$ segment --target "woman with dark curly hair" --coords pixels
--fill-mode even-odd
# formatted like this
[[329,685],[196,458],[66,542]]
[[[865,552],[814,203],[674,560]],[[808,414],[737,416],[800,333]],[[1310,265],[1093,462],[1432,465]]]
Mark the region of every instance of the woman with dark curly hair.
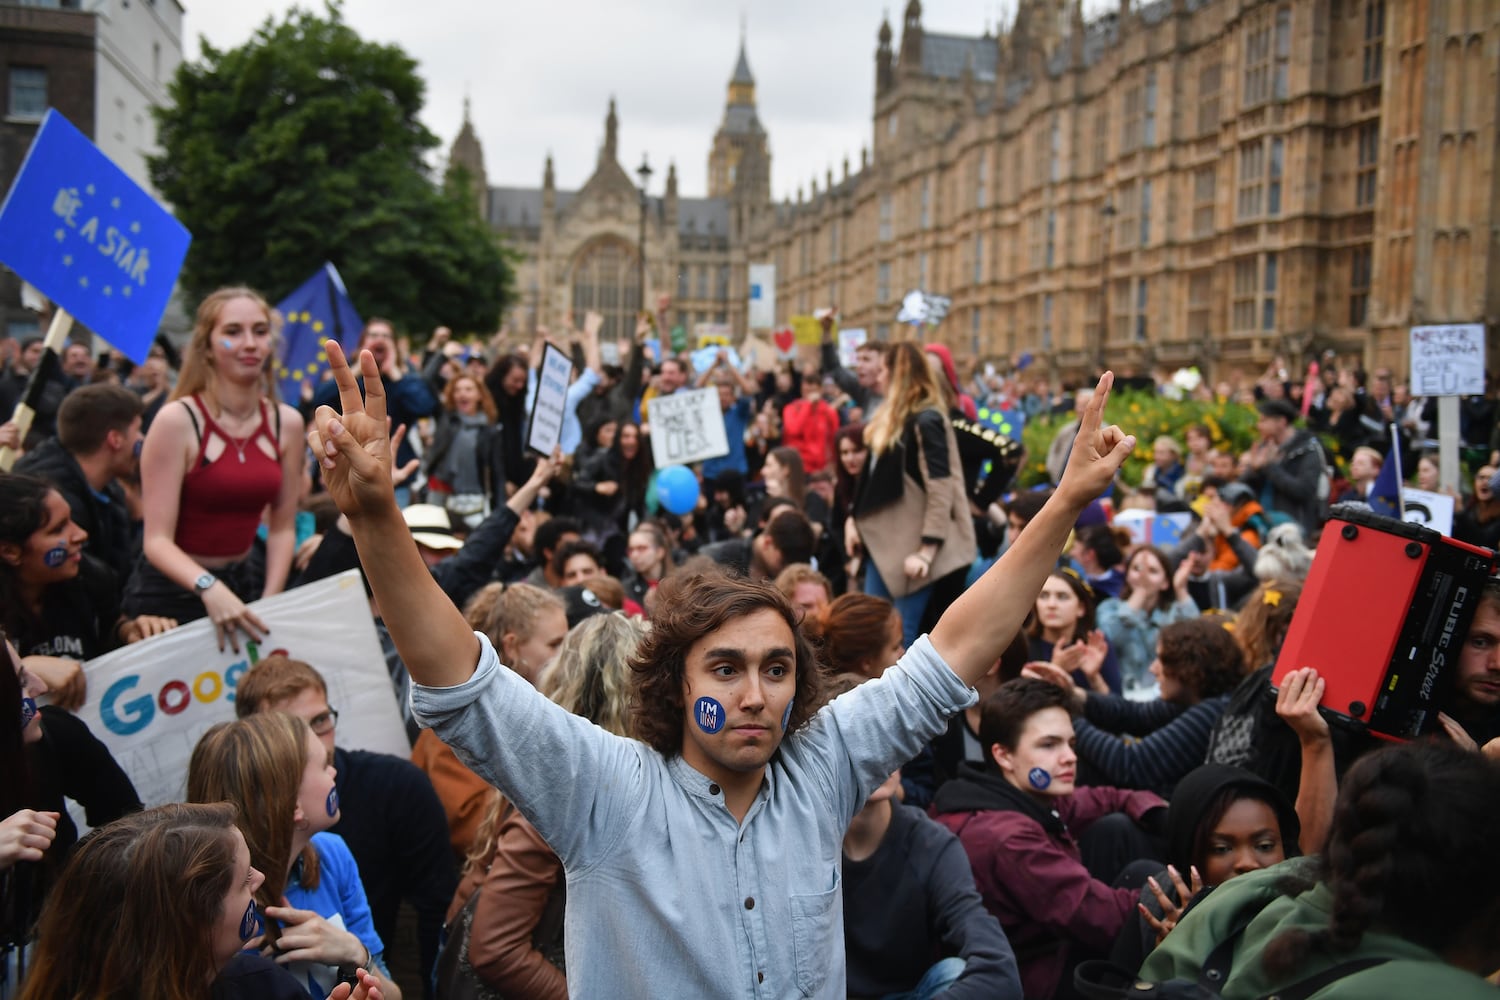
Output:
[[1155,983],[1178,977],[1196,982],[1208,957],[1222,942],[1233,941],[1232,959],[1221,987],[1224,996],[1309,995],[1296,987],[1319,980],[1316,996],[1331,1000],[1395,1000],[1426,995],[1453,1000],[1494,998],[1494,987],[1481,978],[1500,966],[1500,937],[1494,933],[1500,910],[1500,867],[1490,859],[1500,831],[1500,769],[1480,755],[1444,743],[1422,742],[1386,748],[1360,759],[1343,778],[1325,851],[1318,857],[1291,861],[1232,879],[1191,910],[1146,961],[1140,977]]
[[[1169,797],[1179,778],[1203,762],[1211,730],[1245,672],[1243,654],[1221,618],[1199,618],[1171,624],[1161,629],[1151,672],[1160,684],[1161,698],[1147,703],[1078,689],[1061,669],[1049,664],[1031,664],[1027,672],[1074,691],[1074,708],[1084,716],[1075,725],[1079,758],[1106,784],[1122,787],[1149,789]],[[1129,733],[1143,738],[1127,743],[1117,735]]]

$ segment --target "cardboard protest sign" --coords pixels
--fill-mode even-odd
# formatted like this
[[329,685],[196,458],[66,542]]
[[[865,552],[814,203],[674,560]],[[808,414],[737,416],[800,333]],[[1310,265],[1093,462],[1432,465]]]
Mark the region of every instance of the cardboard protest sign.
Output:
[[855,361],[855,354],[858,347],[868,341],[867,331],[862,328],[849,328],[838,330],[838,351],[841,364],[846,368],[853,368]]
[[1456,503],[1450,495],[1403,486],[1402,493],[1403,520],[1430,528],[1446,536],[1451,536]]
[[763,370],[768,370],[774,366],[778,357],[778,351],[763,338],[752,334],[746,337],[738,349],[746,371]]
[[527,448],[549,457],[560,443],[567,392],[571,379],[573,365],[570,358],[559,348],[547,341],[544,348],[543,361],[538,373],[536,389],[527,438]]
[[241,643],[241,652],[219,650],[213,625],[206,618],[87,662],[88,700],[77,713],[126,771],[146,807],[183,800],[189,757],[201,734],[214,724],[235,718],[234,695],[238,682],[256,661],[280,652],[313,665],[327,681],[330,706],[339,710],[338,745],[409,756],[409,745],[358,570],[345,573],[250,604],[270,629],[265,643]]
[[1412,396],[1482,395],[1484,391],[1484,326],[1480,324],[1414,326],[1410,332],[1411,390]]
[[752,329],[768,329],[775,324],[776,269],[774,264],[749,264],[749,279],[748,326]]
[[732,329],[727,323],[695,323],[694,328],[696,347],[700,349],[712,346],[727,346],[731,343]]
[[144,363],[191,241],[190,233],[147,192],[140,187],[55,109],[49,109],[0,212],[0,261],[138,364]]
[[650,402],[650,430],[654,461],[658,469],[671,465],[682,465],[729,454],[729,449],[717,389],[706,388],[653,397]]

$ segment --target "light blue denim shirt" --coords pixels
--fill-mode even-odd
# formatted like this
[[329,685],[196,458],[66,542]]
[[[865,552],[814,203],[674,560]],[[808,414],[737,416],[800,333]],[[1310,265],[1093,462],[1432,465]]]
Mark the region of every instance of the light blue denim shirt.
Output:
[[479,666],[468,682],[447,689],[412,685],[413,711],[476,773],[495,784],[535,826],[564,862],[568,883],[565,935],[570,997],[639,997],[845,998],[845,965],[840,877],[842,836],[870,793],[977,697],[921,637],[885,675],[838,698],[783,742],[742,825],[735,822],[718,787],[678,757],[666,758],[639,741],[617,737],[558,707],[504,666],[482,634]]

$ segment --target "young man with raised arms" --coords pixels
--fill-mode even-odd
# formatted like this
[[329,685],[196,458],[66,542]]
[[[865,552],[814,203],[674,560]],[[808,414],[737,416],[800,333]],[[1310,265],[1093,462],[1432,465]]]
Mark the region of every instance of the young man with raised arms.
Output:
[[384,400],[373,357],[359,358],[368,393],[363,403],[342,351],[331,341],[327,346],[344,413],[321,407],[308,437],[331,493],[349,519],[364,569],[411,677],[413,709],[469,766],[499,787],[562,857],[570,886],[566,930],[569,990],[573,996],[844,997],[845,981],[839,878],[843,832],[874,789],[974,698],[971,687],[1014,637],[1079,513],[1108,483],[1136,441],[1101,419],[1112,375],[1107,374],[1086,412],[1062,483],[1019,541],[884,675],[814,712],[819,686],[813,656],[785,599],[769,584],[711,576],[684,580],[632,664],[638,704],[635,740],[619,739],[556,707],[500,663],[491,645],[469,628],[423,567],[393,498]]

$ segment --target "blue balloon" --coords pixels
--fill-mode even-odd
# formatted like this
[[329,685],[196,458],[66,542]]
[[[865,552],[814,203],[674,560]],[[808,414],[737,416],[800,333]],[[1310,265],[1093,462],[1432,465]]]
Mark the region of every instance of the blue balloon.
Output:
[[657,495],[661,506],[674,515],[683,516],[689,514],[696,508],[699,497],[699,483],[692,471],[684,466],[677,465],[665,467],[658,472],[656,481]]

